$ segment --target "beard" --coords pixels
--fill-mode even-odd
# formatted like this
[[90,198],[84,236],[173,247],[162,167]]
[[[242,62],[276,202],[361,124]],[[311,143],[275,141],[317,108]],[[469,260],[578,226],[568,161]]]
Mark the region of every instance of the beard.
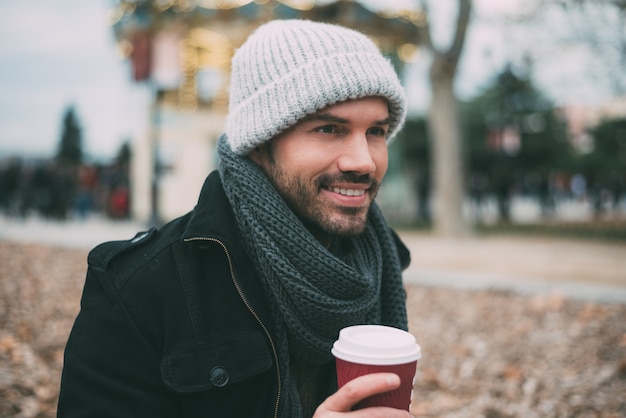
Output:
[[[290,175],[275,166],[267,174],[277,190],[294,214],[300,219],[303,224],[315,237],[324,239],[345,238],[359,236],[364,230],[366,225],[370,207],[377,193],[379,184],[368,175],[359,176],[352,173],[341,173],[334,175],[324,175],[312,180]],[[334,182],[344,182],[364,184],[370,185],[367,193],[370,198],[368,204],[362,207],[348,207],[339,205],[323,198],[321,191]]]

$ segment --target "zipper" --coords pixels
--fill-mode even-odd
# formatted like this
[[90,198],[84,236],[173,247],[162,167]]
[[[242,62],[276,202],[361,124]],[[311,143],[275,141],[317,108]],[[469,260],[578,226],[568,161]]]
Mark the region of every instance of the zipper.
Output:
[[282,386],[280,374],[280,369],[276,347],[268,330],[264,323],[249,303],[235,275],[231,257],[225,244],[221,241],[215,238],[199,237],[190,238],[184,239],[185,242],[198,241],[210,241],[219,244],[222,248],[227,258],[231,274],[231,278],[236,290],[244,304],[252,315],[253,315],[263,330],[270,344],[275,361],[277,374],[277,396],[274,413],[274,418],[278,418],[278,411],[281,394],[281,386]]

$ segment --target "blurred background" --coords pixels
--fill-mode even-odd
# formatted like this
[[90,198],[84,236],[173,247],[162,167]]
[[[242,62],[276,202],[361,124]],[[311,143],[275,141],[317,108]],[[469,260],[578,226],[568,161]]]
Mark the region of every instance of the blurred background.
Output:
[[365,32],[378,44],[400,73],[409,98],[410,112],[406,127],[390,148],[390,169],[378,200],[394,226],[426,229],[445,236],[462,236],[474,231],[506,230],[568,232],[625,238],[626,136],[626,4],[623,0],[538,0],[534,1],[460,0],[432,1],[406,0],[324,0],[119,0],[35,0],[28,2],[4,2],[0,7],[0,208],[6,218],[39,217],[61,220],[96,216],[159,224],[191,210],[206,174],[216,166],[215,146],[227,112],[228,72],[232,53],[255,27],[271,18],[303,18],[339,23]]
[[411,412],[415,416],[458,418],[626,417],[626,114],[626,0],[66,0],[0,1],[0,417],[54,418],[65,343],[79,308],[89,248],[108,239],[127,239],[148,226],[159,225],[192,209],[206,175],[217,166],[216,143],[226,121],[230,57],[251,31],[267,20],[301,18],[338,23],[367,33],[395,65],[406,89],[410,110],[405,128],[389,147],[390,167],[377,201],[412,253],[412,262],[404,273],[410,329],[422,347]]

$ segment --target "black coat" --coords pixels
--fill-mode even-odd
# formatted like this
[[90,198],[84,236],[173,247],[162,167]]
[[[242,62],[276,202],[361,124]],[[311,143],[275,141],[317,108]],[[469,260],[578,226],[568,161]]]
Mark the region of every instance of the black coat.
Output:
[[[279,407],[281,387],[278,370],[276,339],[262,285],[254,268],[239,242],[237,225],[216,171],[206,179],[198,204],[192,212],[169,223],[159,230],[153,229],[130,240],[104,243],[92,250],[88,258],[89,265],[79,313],[67,343],[58,408],[60,418],[113,417],[186,417],[274,417]],[[401,258],[408,264],[408,250],[398,241]]]

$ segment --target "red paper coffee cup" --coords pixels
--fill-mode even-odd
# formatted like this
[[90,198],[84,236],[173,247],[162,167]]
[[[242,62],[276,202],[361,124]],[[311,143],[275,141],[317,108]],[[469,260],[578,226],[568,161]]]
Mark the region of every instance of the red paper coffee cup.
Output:
[[410,333],[396,328],[378,325],[358,325],[342,329],[331,351],[336,358],[338,387],[342,387],[347,382],[361,375],[380,372],[393,372],[401,378],[401,386],[395,390],[367,398],[357,404],[353,409],[359,409],[372,406],[388,406],[398,409],[409,410],[417,363],[421,356],[421,350],[415,339]]

